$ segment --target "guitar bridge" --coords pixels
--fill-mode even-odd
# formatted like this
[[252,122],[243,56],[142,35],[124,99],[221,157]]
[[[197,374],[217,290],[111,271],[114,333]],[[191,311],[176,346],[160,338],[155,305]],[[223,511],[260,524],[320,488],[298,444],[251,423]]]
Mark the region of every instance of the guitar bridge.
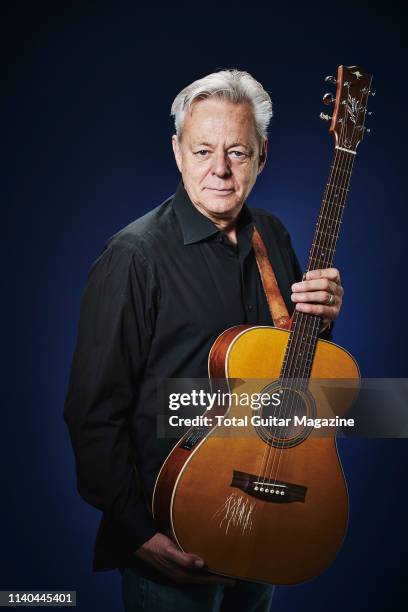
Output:
[[305,502],[307,487],[304,486],[270,478],[265,478],[258,475],[257,476],[234,470],[232,480],[230,486],[238,488],[251,496],[265,501],[274,503]]

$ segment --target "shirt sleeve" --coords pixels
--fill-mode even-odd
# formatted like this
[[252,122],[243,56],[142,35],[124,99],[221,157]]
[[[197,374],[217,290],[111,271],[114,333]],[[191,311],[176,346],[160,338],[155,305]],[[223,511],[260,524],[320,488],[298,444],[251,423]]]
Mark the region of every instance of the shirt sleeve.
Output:
[[153,275],[146,260],[133,249],[115,245],[107,247],[91,269],[81,307],[78,337],[72,365],[64,413],[75,455],[78,492],[85,501],[102,511],[105,519],[111,524],[122,550],[132,553],[156,532],[152,516],[136,477],[128,423],[135,404],[138,382],[143,373],[154,327],[156,289],[154,284]]

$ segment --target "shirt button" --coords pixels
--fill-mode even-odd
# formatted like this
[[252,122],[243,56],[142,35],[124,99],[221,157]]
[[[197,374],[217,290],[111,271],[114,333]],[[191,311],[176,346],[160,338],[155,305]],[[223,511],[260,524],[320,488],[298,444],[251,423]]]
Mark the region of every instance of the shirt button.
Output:
[[248,305],[247,307],[249,311],[252,311],[253,310],[253,306],[252,305]]

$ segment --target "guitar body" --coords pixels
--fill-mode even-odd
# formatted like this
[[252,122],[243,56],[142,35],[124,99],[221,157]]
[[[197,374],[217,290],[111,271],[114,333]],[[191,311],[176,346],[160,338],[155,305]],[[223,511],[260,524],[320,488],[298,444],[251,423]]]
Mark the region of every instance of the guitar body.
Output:
[[[225,414],[225,418],[247,419],[247,426],[216,426],[191,448],[182,447],[189,433],[177,444],[164,463],[157,480],[153,498],[153,513],[163,532],[170,533],[182,550],[203,556],[209,571],[241,579],[278,584],[290,584],[302,582],[323,572],[334,559],[343,541],[348,519],[348,495],[333,433],[320,436],[292,431],[292,445],[287,437],[283,448],[264,439],[257,428],[251,424],[252,408],[235,402]],[[212,379],[224,379],[229,391],[238,394],[261,392],[278,381],[288,342],[289,332],[271,327],[237,326],[226,331],[214,342],[209,358],[209,371]],[[358,392],[359,372],[357,364],[345,350],[329,342],[318,340],[316,347],[306,400],[298,406],[300,412],[320,418],[346,415]],[[345,385],[333,385],[333,379],[347,379]],[[317,382],[319,378],[329,381],[327,389]]]

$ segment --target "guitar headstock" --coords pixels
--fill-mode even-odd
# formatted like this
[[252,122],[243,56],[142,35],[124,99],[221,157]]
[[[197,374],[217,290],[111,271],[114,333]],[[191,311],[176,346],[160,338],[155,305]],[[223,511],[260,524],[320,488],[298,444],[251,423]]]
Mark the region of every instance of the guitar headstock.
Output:
[[357,66],[338,66],[337,78],[330,76],[325,78],[325,82],[335,83],[337,87],[335,99],[331,94],[325,94],[323,100],[326,105],[334,102],[333,117],[321,113],[320,117],[327,120],[331,119],[330,130],[334,137],[336,147],[350,151],[355,152],[359,143],[370,130],[365,127],[366,116],[372,114],[367,109],[369,95],[374,96],[375,92],[371,91],[372,75],[364,72]]

